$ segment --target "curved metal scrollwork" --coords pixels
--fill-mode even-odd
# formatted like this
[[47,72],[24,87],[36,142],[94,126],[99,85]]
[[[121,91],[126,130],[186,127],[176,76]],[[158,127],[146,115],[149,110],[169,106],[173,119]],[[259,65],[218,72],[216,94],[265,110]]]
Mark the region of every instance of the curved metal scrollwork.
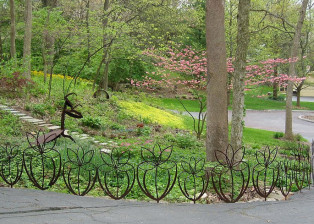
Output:
[[[163,149],[157,143],[152,150],[142,147],[141,155],[143,162],[137,166],[137,180],[140,188],[144,193],[147,196],[153,200],[157,201],[157,203],[165,197],[172,189],[175,183],[177,176],[177,164],[170,160],[172,152],[172,146],[167,147]],[[166,187],[163,187],[163,185],[159,184],[160,179],[163,179],[166,178]]]
[[[271,194],[275,187],[279,177],[279,168],[278,164],[274,164],[274,162],[276,158],[278,150],[278,148],[274,148],[272,151],[269,147],[270,146],[266,146],[263,152],[259,151],[257,151],[255,155],[257,163],[254,167],[252,173],[252,179],[253,185],[257,193],[266,200],[269,195]],[[270,179],[272,181],[266,181]]]
[[3,146],[0,146],[0,175],[5,182],[12,188],[20,179],[22,175],[23,171],[23,159],[18,146],[12,146],[8,144],[7,144]]
[[[47,136],[44,134],[40,135],[42,133],[39,131],[36,135],[30,134],[32,133],[27,133],[27,139],[30,147],[24,150],[23,155],[23,161],[25,169],[30,180],[36,187],[42,190],[48,189],[50,187],[55,184],[59,177],[61,172],[61,157],[60,153],[56,150],[54,148],[57,142],[54,140],[49,143],[46,143],[45,139],[51,137],[51,135]],[[39,143],[39,136],[40,136],[44,139],[44,143]]]
[[87,194],[93,187],[97,178],[97,170],[92,162],[91,162],[94,156],[94,151],[92,150],[85,151],[83,148],[79,147],[75,150],[67,148],[67,162],[64,163],[63,168],[63,178],[66,185],[70,192],[75,195],[83,196]]
[[125,197],[132,189],[134,185],[135,179],[135,170],[134,166],[129,163],[130,157],[130,152],[122,152],[115,150],[109,154],[107,153],[101,153],[101,157],[104,164],[98,168],[98,180],[101,187],[107,195],[116,200],[119,200]]
[[[228,203],[233,203],[238,201],[242,197],[246,190],[248,186],[250,179],[250,169],[248,164],[243,160],[245,153],[245,149],[246,148],[242,147],[235,151],[231,145],[228,145],[225,152],[218,150],[215,151],[215,157],[219,164],[214,167],[211,174],[213,187],[217,194],[220,199]],[[236,178],[242,181],[240,183],[236,183],[235,180]],[[241,156],[237,155],[241,152],[242,154]],[[223,160],[218,159],[223,157]],[[241,157],[238,160],[237,157]]]
[[209,176],[205,169],[204,170],[205,160],[203,159],[196,160],[193,156],[188,162],[184,161],[181,164],[182,170],[183,170],[178,176],[178,181],[179,187],[184,196],[189,200],[193,201],[194,205],[197,200],[199,200],[203,196],[207,189],[209,180]]
[[292,168],[291,161],[282,161],[281,163],[280,161],[279,172],[279,184],[280,190],[285,199],[286,200],[288,196],[292,189],[293,183],[294,185],[295,174],[293,169]]

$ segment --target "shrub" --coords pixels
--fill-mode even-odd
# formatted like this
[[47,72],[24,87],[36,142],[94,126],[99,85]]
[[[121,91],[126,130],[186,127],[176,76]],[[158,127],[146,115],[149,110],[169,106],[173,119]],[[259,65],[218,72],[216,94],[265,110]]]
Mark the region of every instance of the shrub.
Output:
[[100,129],[102,127],[102,123],[100,118],[99,117],[85,116],[86,117],[82,118],[82,125],[85,126],[96,129]]
[[192,148],[198,145],[197,142],[197,138],[196,140],[195,136],[186,134],[177,134],[176,137],[175,143],[176,143],[178,147],[184,149],[188,148]]
[[146,127],[138,127],[137,131],[137,135],[141,136],[141,135],[145,136],[149,136],[151,133],[151,128],[148,126],[144,126]]
[[55,113],[55,112],[54,108],[50,105],[44,104],[33,104],[35,105],[31,106],[31,110],[33,114],[40,115],[40,116],[51,115]]
[[272,136],[276,139],[279,139],[283,137],[284,135],[284,133],[282,132],[278,132],[274,133],[274,136]]
[[0,74],[0,88],[1,88],[7,91],[17,92],[19,91],[29,83],[32,83],[32,81],[22,76],[20,72],[15,72],[10,75],[6,75]]
[[123,130],[124,128],[124,126],[118,123],[113,123],[110,125],[110,129],[115,130]]

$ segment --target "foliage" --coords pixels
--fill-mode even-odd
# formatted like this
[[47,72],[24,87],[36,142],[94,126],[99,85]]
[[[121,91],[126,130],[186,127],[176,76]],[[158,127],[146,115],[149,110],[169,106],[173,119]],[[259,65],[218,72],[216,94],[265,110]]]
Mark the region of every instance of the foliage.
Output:
[[82,120],[81,118],[81,121],[84,127],[85,126],[90,127],[96,129],[100,129],[102,126],[102,122],[100,118],[98,117],[88,116],[84,116]]

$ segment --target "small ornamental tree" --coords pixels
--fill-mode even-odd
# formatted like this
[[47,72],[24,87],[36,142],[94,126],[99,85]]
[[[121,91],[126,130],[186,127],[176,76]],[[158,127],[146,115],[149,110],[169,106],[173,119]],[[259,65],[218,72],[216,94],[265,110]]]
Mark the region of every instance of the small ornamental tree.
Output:
[[[163,89],[171,89],[175,93],[178,88],[183,87],[195,90],[205,90],[206,86],[206,77],[207,70],[206,53],[203,51],[198,52],[190,47],[186,47],[181,50],[169,47],[165,54],[160,53],[159,55],[155,49],[148,49],[142,53],[153,59],[154,65],[157,69],[153,72],[148,72],[143,76],[141,80],[130,79],[131,84],[135,87],[142,88],[152,91]],[[289,59],[277,58],[275,59],[269,59],[256,63],[249,62],[246,67],[245,84],[247,87],[257,85],[270,84],[273,88],[273,99],[278,99],[278,87],[286,87],[288,82],[291,81],[297,86],[305,80],[305,77],[290,77],[285,73],[280,72],[281,67],[290,63],[298,61],[298,58]],[[234,71],[233,63],[234,59],[228,57],[227,62],[227,71],[230,76],[232,76]],[[230,92],[232,89],[232,83],[230,78],[229,87]]]

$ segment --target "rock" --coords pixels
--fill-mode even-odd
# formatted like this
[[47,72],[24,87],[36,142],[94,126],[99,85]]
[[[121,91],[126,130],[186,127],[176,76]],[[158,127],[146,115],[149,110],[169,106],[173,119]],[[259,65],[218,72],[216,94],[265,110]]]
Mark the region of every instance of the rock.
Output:
[[99,151],[106,153],[111,153],[111,150],[109,149],[104,148]]
[[206,199],[208,197],[207,193],[204,193],[201,198],[202,199]]
[[60,126],[59,126],[52,126],[47,128],[50,130],[62,129],[61,128]]

